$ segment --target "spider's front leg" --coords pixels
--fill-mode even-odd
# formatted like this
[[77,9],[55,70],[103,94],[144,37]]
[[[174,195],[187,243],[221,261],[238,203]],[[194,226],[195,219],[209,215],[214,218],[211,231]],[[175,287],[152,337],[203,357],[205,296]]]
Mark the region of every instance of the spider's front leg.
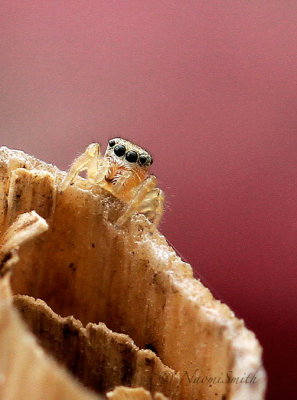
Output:
[[164,204],[164,194],[162,190],[156,187],[157,181],[155,176],[150,175],[147,179],[140,184],[136,189],[134,197],[129,204],[124,214],[118,219],[116,224],[119,226],[123,225],[131,215],[137,212],[144,214],[153,223],[154,227],[157,227],[161,219],[163,214]]
[[68,186],[72,184],[79,173],[83,171],[87,171],[87,178],[90,183],[100,183],[104,178],[108,170],[108,164],[104,159],[100,152],[100,144],[96,143],[91,143],[87,148],[85,152],[77,158],[76,158],[71,166],[69,171],[60,186],[60,191],[62,192],[67,189]]

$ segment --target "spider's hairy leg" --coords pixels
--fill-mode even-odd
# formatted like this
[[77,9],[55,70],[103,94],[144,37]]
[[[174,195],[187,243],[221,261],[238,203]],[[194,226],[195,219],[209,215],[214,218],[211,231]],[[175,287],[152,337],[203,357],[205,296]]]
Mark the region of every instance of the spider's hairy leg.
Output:
[[104,178],[106,171],[107,173],[108,166],[103,162],[103,158],[100,152],[100,144],[96,143],[91,143],[87,148],[83,154],[76,158],[72,164],[68,173],[65,178],[62,182],[60,188],[61,192],[67,189],[67,188],[75,179],[79,173],[86,170],[87,172],[87,179],[92,183],[98,183]]
[[156,228],[163,214],[164,195],[162,191],[156,187],[157,181],[155,176],[151,175],[138,186],[134,197],[131,201],[128,207],[123,215],[118,219],[116,224],[119,226],[123,225],[132,214],[136,212],[140,212],[148,216],[153,223]]
[[140,212],[147,216],[147,217],[154,225],[156,227],[158,226],[160,222],[163,215],[164,209],[164,202],[165,198],[164,193],[161,189],[157,188],[153,188],[149,193],[148,192],[142,203],[139,209],[139,213]]

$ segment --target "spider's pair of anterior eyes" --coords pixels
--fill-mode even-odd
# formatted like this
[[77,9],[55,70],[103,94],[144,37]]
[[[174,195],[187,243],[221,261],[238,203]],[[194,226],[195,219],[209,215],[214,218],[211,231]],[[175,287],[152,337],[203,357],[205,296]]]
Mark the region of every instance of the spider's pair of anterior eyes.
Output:
[[152,164],[152,158],[144,154],[139,154],[135,151],[133,150],[125,151],[127,150],[125,145],[123,144],[116,144],[116,140],[110,140],[109,143],[109,147],[114,147],[114,152],[116,156],[121,157],[125,155],[125,159],[129,162],[131,163],[135,163],[137,162],[141,165]]

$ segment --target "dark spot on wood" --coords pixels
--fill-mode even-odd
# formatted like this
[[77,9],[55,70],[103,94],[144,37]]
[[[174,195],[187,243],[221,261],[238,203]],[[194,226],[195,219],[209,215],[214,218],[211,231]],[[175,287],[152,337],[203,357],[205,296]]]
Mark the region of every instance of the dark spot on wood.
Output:
[[67,339],[71,337],[77,337],[79,336],[79,332],[78,330],[74,328],[75,329],[71,329],[71,327],[67,324],[66,323],[63,327],[63,335],[65,339]]
[[147,357],[145,359],[145,364],[148,366],[152,365],[154,363],[154,359]]
[[123,363],[122,368],[122,377],[121,381],[123,385],[127,386],[131,386],[133,375],[134,377],[135,367],[135,355],[131,348],[123,347],[121,351]]
[[153,351],[156,355],[157,354],[157,350],[156,349],[153,345],[154,344],[146,344],[145,346],[145,350],[146,349]]
[[222,397],[222,400],[226,400],[227,398],[228,397],[224,394]]
[[70,263],[68,267],[70,269],[74,272],[75,270],[76,272],[76,265],[75,267],[74,263]]
[[11,252],[7,252],[9,253],[5,254],[1,262],[0,267],[3,267],[6,262],[10,259],[11,259],[12,255]]
[[9,270],[8,268],[5,268],[5,265],[7,261],[11,259],[12,255],[12,253],[11,252],[7,252],[9,253],[5,254],[0,264],[0,277],[4,276]]
[[16,196],[17,198],[21,198],[21,194],[17,194]]
[[95,248],[95,244],[93,243],[91,244],[92,248]]

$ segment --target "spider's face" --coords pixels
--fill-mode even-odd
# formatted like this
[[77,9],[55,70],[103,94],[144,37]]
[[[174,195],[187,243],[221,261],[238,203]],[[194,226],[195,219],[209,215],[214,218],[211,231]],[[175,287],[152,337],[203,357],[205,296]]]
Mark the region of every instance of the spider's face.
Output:
[[149,168],[152,163],[152,159],[149,153],[140,147],[132,143],[127,140],[120,138],[115,138],[110,140],[104,156],[110,163],[110,169],[108,175],[106,176],[106,180],[115,183],[122,174],[126,171],[131,171],[131,179],[133,178],[135,182],[135,185],[139,183],[144,180],[147,175]]
[[152,163],[152,159],[149,153],[140,147],[132,143],[127,140],[120,138],[115,138],[110,140],[108,146],[106,150],[105,157],[112,158],[114,162],[118,162],[122,164],[125,164],[131,167],[137,166],[138,167],[148,168]]

